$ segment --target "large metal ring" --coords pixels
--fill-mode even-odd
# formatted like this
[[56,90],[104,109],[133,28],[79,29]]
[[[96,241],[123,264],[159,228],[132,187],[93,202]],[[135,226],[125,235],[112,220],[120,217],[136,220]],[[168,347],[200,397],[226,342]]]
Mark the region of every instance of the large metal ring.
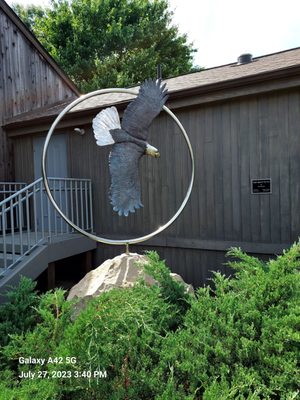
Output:
[[42,171],[43,179],[46,191],[51,202],[62,218],[75,230],[91,239],[105,244],[118,245],[136,244],[147,240],[159,234],[167,228],[176,220],[183,210],[186,205],[191,194],[194,180],[194,173],[195,169],[194,164],[194,157],[192,147],[187,134],[184,128],[176,116],[165,106],[163,106],[164,111],[171,116],[179,128],[186,142],[189,152],[192,170],[189,185],[184,199],[181,205],[177,211],[169,221],[151,233],[137,238],[114,240],[94,235],[81,229],[65,216],[57,204],[51,193],[46,172],[46,159],[48,146],[53,133],[57,125],[68,112],[77,105],[85,100],[95,96],[110,93],[122,93],[131,94],[137,96],[138,92],[130,89],[109,88],[111,89],[103,89],[94,91],[82,96],[75,100],[62,110],[53,123],[48,132],[44,145],[42,157]]

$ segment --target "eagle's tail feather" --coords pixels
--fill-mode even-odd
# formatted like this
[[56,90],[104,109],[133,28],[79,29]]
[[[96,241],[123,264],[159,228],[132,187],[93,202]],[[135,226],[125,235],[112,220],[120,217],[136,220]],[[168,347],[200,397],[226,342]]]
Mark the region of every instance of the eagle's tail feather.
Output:
[[117,129],[121,129],[119,116],[116,107],[109,107],[99,112],[93,120],[93,125],[92,123],[95,138],[97,145],[102,146],[110,145],[115,143],[111,134],[110,135],[110,130]]
[[[134,204],[130,204],[130,207],[125,208],[116,206],[113,206],[113,210],[118,213],[119,216],[123,216],[123,214],[126,218],[129,214],[130,213],[134,213],[135,211],[136,210],[142,207],[144,207],[142,203],[140,202]],[[112,203],[113,205],[113,202]]]

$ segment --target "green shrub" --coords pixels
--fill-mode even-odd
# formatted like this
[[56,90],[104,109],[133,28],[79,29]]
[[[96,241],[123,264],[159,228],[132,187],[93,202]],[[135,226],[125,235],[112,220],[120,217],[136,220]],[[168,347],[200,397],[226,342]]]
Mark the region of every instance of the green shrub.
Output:
[[[60,400],[183,400],[277,399],[290,400],[298,397],[299,368],[300,316],[299,308],[300,284],[299,266],[300,262],[300,246],[297,244],[276,259],[265,263],[234,248],[228,254],[236,260],[228,264],[237,271],[235,277],[228,279],[216,272],[214,279],[214,290],[209,287],[198,289],[196,298],[185,294],[184,287],[171,279],[168,270],[155,253],[150,254],[150,265],[146,268],[160,284],[149,288],[143,282],[131,289],[114,289],[91,301],[75,320],[72,319],[73,303],[65,301],[63,290],[57,290],[40,296],[33,312],[34,320],[40,322],[32,329],[21,329],[1,351],[6,367],[0,374],[0,398],[11,400],[43,399]],[[43,368],[50,375],[56,371],[70,371],[71,377],[51,379],[18,379],[20,372],[41,371],[41,366],[19,365],[18,360],[20,356],[41,358],[62,357],[63,363],[46,364]],[[76,362],[68,364],[67,357],[76,357]],[[102,378],[93,375],[102,372]],[[78,377],[79,372],[84,372],[84,376]]]
[[100,379],[74,379],[67,382],[66,392],[73,392],[70,398],[79,400],[88,399],[114,400],[119,399],[139,400],[152,398],[149,379],[153,378],[150,373],[159,361],[161,346],[165,336],[170,328],[170,322],[174,320],[172,308],[169,304],[165,302],[156,287],[136,286],[136,287],[124,290],[116,289],[102,295],[89,304],[86,308],[66,331],[63,341],[58,349],[58,353],[64,356],[72,355],[77,357],[77,363],[73,366],[74,370],[87,371],[106,371],[108,378]]
[[[50,356],[57,347],[63,335],[66,323],[70,323],[71,308],[71,304],[65,301],[64,296],[64,291],[59,289],[54,292],[49,292],[40,296],[33,291],[36,284],[27,278],[22,278],[19,287],[9,293],[8,297],[12,301],[2,306],[6,311],[5,315],[7,319],[11,317],[13,320],[9,332],[10,334],[8,344],[2,348],[0,353],[2,364],[0,375],[0,398],[7,400],[30,400],[33,398],[37,400],[60,400],[59,382],[54,380],[42,379],[19,379],[18,376],[23,372],[36,372],[44,368],[42,367],[33,367],[30,365],[23,365],[18,362],[19,357],[25,357],[44,358]],[[17,320],[24,318],[24,321]]]
[[9,334],[19,334],[31,329],[37,324],[37,315],[34,308],[38,303],[38,296],[35,291],[36,283],[25,277],[21,277],[18,287],[10,287],[10,290],[6,294],[7,302],[0,306],[0,347],[9,343]]
[[5,371],[0,374],[0,400],[60,400],[61,398],[57,387],[57,383],[53,380],[48,379],[40,380],[38,382],[34,379],[24,379],[18,383],[14,375],[11,371]]
[[22,371],[27,372],[31,367],[18,364],[19,357],[47,358],[53,355],[64,336],[65,329],[71,324],[72,307],[72,303],[65,300],[65,293],[63,289],[58,289],[52,292],[48,292],[40,296],[38,305],[35,310],[39,318],[39,322],[32,331],[28,331],[25,333],[11,335],[11,339],[9,344],[3,348],[2,353],[5,358],[6,356],[6,361],[11,363],[18,374]]
[[[26,380],[22,380],[10,391],[18,393],[25,393],[39,399],[49,392],[55,400],[60,398],[76,400],[93,399],[109,400],[118,399],[152,399],[154,395],[150,390],[151,380],[156,378],[150,374],[159,361],[162,342],[167,334],[176,324],[176,317],[181,319],[182,308],[172,303],[170,297],[165,295],[167,285],[149,287],[141,282],[132,289],[114,289],[89,302],[76,319],[72,321],[72,303],[64,301],[64,292],[60,290],[42,295],[36,310],[40,321],[33,331],[20,335],[13,335],[10,343],[4,348],[3,353],[16,381],[20,372],[38,372],[42,367],[29,365],[19,365],[18,358],[33,356],[37,358],[60,357],[65,361],[69,357],[76,357],[76,363],[49,364],[43,367],[51,377],[55,371],[70,371],[72,378],[57,379],[48,385],[49,380],[40,379],[30,383]],[[99,371],[107,378],[78,377],[78,370],[86,375]],[[186,297],[181,285],[170,281],[173,287],[177,288],[182,297]],[[161,263],[160,271],[166,270],[169,277],[169,270]],[[178,299],[178,305],[183,300]]]
[[298,366],[299,360],[299,297],[300,293],[299,256],[299,244],[296,244],[288,251],[274,260],[264,263],[243,253],[238,249],[232,249],[228,254],[238,260],[228,263],[236,272],[235,277],[230,279],[216,273],[214,280],[215,290],[212,296],[211,288],[202,288],[198,290],[198,298],[187,313],[181,330],[171,334],[164,342],[160,363],[155,372],[159,382],[167,381],[166,389],[161,386],[154,388],[160,395],[159,399],[163,399],[167,390],[176,393],[185,393],[173,398],[196,399],[291,399],[296,398],[300,379]]
[[165,261],[159,259],[158,254],[154,251],[150,251],[145,253],[149,260],[148,264],[144,265],[145,272],[152,276],[159,284],[160,290],[160,294],[163,298],[166,303],[170,304],[170,305],[174,311],[174,315],[175,317],[172,325],[172,329],[176,330],[181,323],[188,309],[190,308],[193,297],[187,292],[185,287],[182,283],[175,280],[171,277],[170,273],[170,269],[166,266]]

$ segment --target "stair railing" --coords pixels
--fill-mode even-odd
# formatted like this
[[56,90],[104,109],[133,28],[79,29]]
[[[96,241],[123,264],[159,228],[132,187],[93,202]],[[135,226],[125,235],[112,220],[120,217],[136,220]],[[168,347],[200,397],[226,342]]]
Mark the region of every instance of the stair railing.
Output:
[[[31,253],[39,245],[51,242],[55,238],[61,235],[73,233],[74,231],[61,217],[51,204],[45,190],[42,177],[32,183],[22,188],[0,202],[0,276],[5,274],[18,263]],[[62,178],[48,178],[49,185],[52,195],[62,211],[67,217],[83,230],[93,232],[92,184],[90,179]]]
[[0,201],[4,200],[5,199],[23,188],[26,186],[27,186],[27,184],[23,182],[0,182]]

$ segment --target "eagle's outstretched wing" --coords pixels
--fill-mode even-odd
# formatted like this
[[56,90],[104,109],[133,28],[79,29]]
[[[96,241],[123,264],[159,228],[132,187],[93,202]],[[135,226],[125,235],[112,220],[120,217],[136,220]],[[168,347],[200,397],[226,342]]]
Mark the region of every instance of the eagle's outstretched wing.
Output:
[[122,129],[123,129],[136,138],[146,140],[148,129],[152,121],[161,111],[167,99],[167,89],[165,89],[166,84],[161,85],[161,80],[154,80],[148,79],[141,85],[138,96],[128,105],[124,113],[121,125]]
[[121,129],[120,121],[117,109],[113,106],[105,109],[98,113],[93,120],[92,125],[95,139],[98,146],[104,146],[116,143],[115,142],[109,130],[117,129]]
[[119,216],[128,216],[129,212],[135,212],[135,210],[143,206],[141,202],[141,194],[139,174],[139,160],[143,154],[143,150],[136,144],[130,142],[114,143],[109,159],[109,166],[111,178],[110,197],[114,211],[118,212]]

